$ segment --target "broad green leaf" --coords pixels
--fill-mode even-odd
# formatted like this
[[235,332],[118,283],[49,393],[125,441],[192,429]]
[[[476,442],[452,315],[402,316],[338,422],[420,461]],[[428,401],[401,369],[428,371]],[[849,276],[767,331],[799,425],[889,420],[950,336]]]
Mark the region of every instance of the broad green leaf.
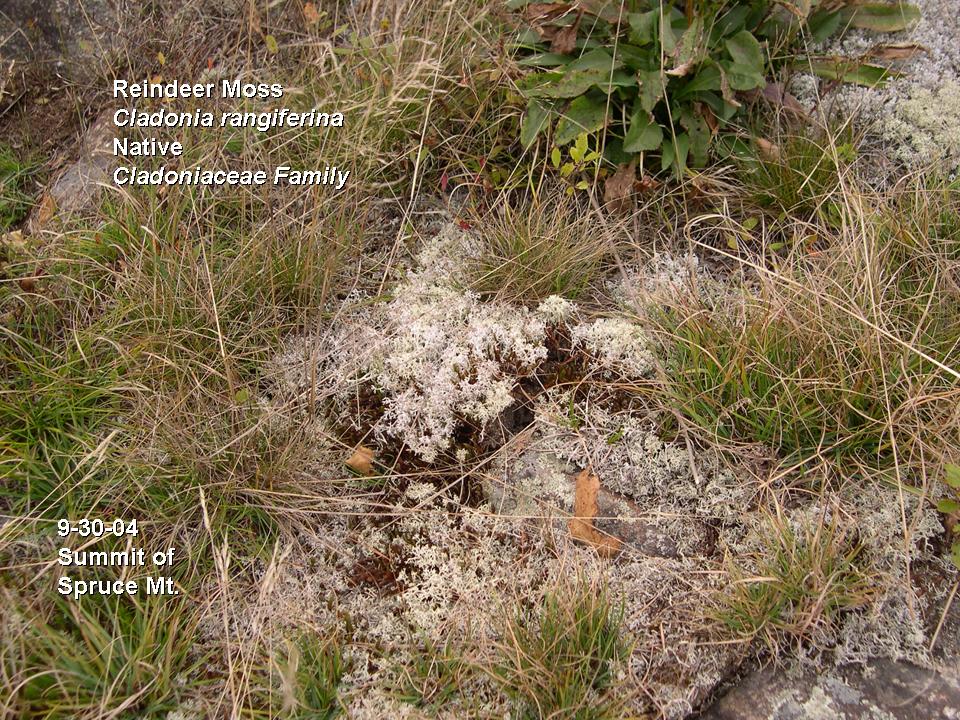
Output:
[[731,87],[735,90],[748,90],[760,87],[764,84],[764,62],[762,49],[759,42],[753,34],[746,30],[742,30],[727,40],[725,46],[732,60],[726,67],[727,76]]
[[938,502],[936,507],[939,512],[946,514],[955,513],[960,511],[960,502],[950,499],[943,499]]
[[843,25],[843,19],[842,14],[834,10],[832,11],[820,10],[811,15],[808,22],[808,29],[814,41],[819,43],[824,41],[838,32]]
[[622,141],[617,138],[608,138],[603,150],[603,157],[605,161],[615,166],[618,166],[627,163],[632,159],[630,154],[624,152]]
[[582,133],[592,133],[604,127],[606,123],[606,102],[600,102],[587,96],[582,96],[573,100],[567,111],[561,118],[556,127],[555,140],[558,145],[564,145],[574,140]]
[[623,67],[623,62],[619,59],[615,60],[606,50],[600,49],[595,49],[586,53],[569,64],[568,70],[603,70],[609,75],[610,71]]
[[620,70],[616,70],[610,75],[608,70],[604,75],[603,79],[594,85],[607,94],[613,93],[615,88],[631,88],[637,86],[637,80],[635,76],[624,71]]
[[855,5],[842,13],[852,27],[866,29],[881,32],[897,32],[910,28],[920,20],[921,14],[919,7],[906,3],[868,3],[861,5]]
[[[808,68],[817,75],[825,78],[870,87],[879,87],[883,85],[898,74],[887,68],[867,63],[861,63],[851,58],[810,58]],[[806,61],[799,66],[802,67],[807,66]]]
[[615,71],[611,79],[609,69],[600,69],[569,70],[564,73],[539,73],[535,82],[517,84],[523,93],[529,97],[544,97],[560,99],[576,97],[582,95],[593,86],[598,86],[606,92],[615,87],[629,87],[636,82],[632,76],[622,71]]
[[529,81],[518,84],[518,88],[529,97],[571,98],[583,94],[596,82],[600,79],[601,72],[596,71],[578,71],[574,72],[553,72],[539,73],[530,77]]
[[521,144],[524,149],[528,149],[533,143],[539,134],[548,126],[553,113],[551,106],[536,98],[532,98],[528,103],[526,113],[522,121],[520,135]]
[[658,102],[663,97],[664,91],[664,81],[660,70],[653,70],[649,71],[641,71],[637,73],[637,80],[639,93],[638,97],[642,108],[647,112],[651,112]]
[[945,481],[948,486],[954,489],[960,489],[960,465],[948,463],[945,469]]
[[641,106],[635,107],[635,112],[631,118],[628,131],[623,142],[623,148],[625,152],[632,153],[651,151],[658,149],[662,143],[663,137],[662,129],[650,116],[648,112]]
[[737,5],[719,17],[715,23],[711,35],[711,43],[717,43],[722,38],[740,31],[745,28],[745,22],[750,9],[744,5]]
[[618,58],[622,60],[625,66],[633,71],[659,68],[660,64],[659,52],[650,47],[644,48],[625,43],[617,46]]
[[680,122],[689,136],[689,153],[694,167],[703,167],[707,162],[709,149],[712,138],[710,129],[702,115],[695,113],[691,108],[685,108],[680,114]]
[[681,177],[686,168],[686,164],[689,148],[689,137],[685,134],[678,134],[675,141],[669,137],[664,139],[661,160],[661,165],[663,172],[672,169],[676,177]]
[[571,60],[570,56],[557,53],[551,53],[538,53],[522,59],[517,62],[518,66],[529,67],[557,67],[567,65]]
[[678,43],[678,39],[672,25],[670,18],[670,6],[661,6],[664,16],[659,24],[661,45],[662,49],[665,54],[672,54],[676,48]]
[[517,89],[524,95],[528,97],[534,94],[539,90],[550,85],[554,85],[563,78],[563,71],[545,71],[547,72],[532,73],[519,78],[517,82]]
[[529,49],[539,47],[541,42],[541,38],[534,29],[528,27],[520,31],[514,41],[510,44],[509,49],[516,49],[525,48]]
[[659,10],[652,10],[644,13],[633,13],[629,14],[628,19],[631,29],[629,37],[631,43],[638,45],[644,45],[656,43],[657,37],[657,29],[659,22]]
[[686,97],[695,92],[714,91],[719,91],[721,88],[721,73],[719,68],[715,65],[705,63],[692,78],[675,96],[681,98]]
[[562,157],[561,152],[558,147],[554,147],[551,153],[551,161],[554,167],[555,168],[559,168],[561,163]]
[[710,108],[719,121],[726,122],[730,121],[737,112],[738,108],[725,101],[722,97],[711,91],[707,91],[698,93],[698,99]]
[[742,138],[734,134],[719,136],[715,143],[715,151],[722,157],[731,157],[746,160],[756,156],[749,143]]
[[689,26],[683,33],[680,40],[679,47],[675,63],[675,67],[681,67],[685,65],[697,63],[701,61],[705,51],[702,43],[704,27],[702,18],[698,16],[692,20]]
[[960,569],[960,542],[956,542],[952,544],[951,553],[951,560],[958,569]]

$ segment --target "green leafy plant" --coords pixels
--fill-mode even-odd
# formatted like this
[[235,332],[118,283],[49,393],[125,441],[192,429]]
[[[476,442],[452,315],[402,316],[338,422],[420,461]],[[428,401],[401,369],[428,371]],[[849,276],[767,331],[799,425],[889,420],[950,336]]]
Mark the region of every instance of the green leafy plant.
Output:
[[572,184],[568,186],[566,190],[567,194],[572,194],[577,190],[585,190],[589,188],[589,183],[586,179],[576,180],[576,176],[591,167],[598,168],[600,159],[600,153],[588,149],[588,137],[586,133],[581,133],[577,138],[575,144],[569,147],[567,151],[570,160],[564,161],[563,155],[559,147],[554,147],[551,156],[551,162],[562,178],[569,180]]
[[948,531],[952,537],[951,552],[950,559],[960,569],[960,465],[948,464],[946,467],[944,481],[951,490],[954,497],[941,499],[937,505],[937,510],[946,515]]
[[[799,53],[805,39],[822,40],[851,26],[889,31],[905,28],[919,17],[915,7],[907,5],[833,3],[777,3],[764,0],[701,0],[679,3],[638,0],[624,3],[532,3],[528,0],[515,0],[509,5],[522,11],[527,26],[517,45],[526,54],[517,63],[529,71],[517,84],[529,104],[519,133],[523,147],[530,147],[542,133],[553,127],[553,144],[564,147],[584,134],[599,134],[594,149],[612,164],[620,164],[635,156],[659,153],[661,170],[680,175],[688,165],[705,166],[714,143],[754,93],[767,93],[769,71],[795,66],[834,80],[871,85],[883,83],[891,74],[888,69],[859,59],[802,57]],[[785,97],[781,87],[773,86],[781,100]]]

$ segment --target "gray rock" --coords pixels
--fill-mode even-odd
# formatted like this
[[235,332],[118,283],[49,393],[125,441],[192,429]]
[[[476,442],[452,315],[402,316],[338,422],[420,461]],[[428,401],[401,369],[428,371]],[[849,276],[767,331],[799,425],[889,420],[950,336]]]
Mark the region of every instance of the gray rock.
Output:
[[63,217],[80,211],[92,205],[104,185],[112,182],[111,173],[117,158],[112,154],[112,142],[117,130],[113,123],[113,112],[108,110],[101,113],[88,129],[81,142],[78,159],[65,169],[49,187],[29,219],[27,226],[31,233],[41,231],[53,217]]
[[[579,468],[558,458],[555,454],[537,449],[529,449],[508,465],[499,477],[487,476],[482,483],[486,498],[499,514],[529,517],[566,519],[571,516]],[[598,530],[620,539],[633,552],[652,557],[673,558],[711,554],[715,550],[716,539],[712,529],[697,518],[679,516],[675,513],[665,514],[668,519],[663,520],[624,496],[601,487],[597,500],[599,515],[594,524]]]
[[116,12],[112,0],[5,0],[0,5],[0,57],[9,60],[27,61],[98,54],[105,44],[115,33],[115,20]]
[[960,720],[960,678],[956,671],[925,669],[909,663],[877,658],[864,666],[849,666],[818,675],[810,669],[794,673],[768,667],[749,676],[703,713],[701,717],[707,720]]

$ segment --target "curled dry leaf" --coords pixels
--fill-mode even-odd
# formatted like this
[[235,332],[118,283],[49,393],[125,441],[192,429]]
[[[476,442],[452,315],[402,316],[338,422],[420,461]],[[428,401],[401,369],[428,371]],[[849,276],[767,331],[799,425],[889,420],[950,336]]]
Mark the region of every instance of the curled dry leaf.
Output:
[[604,191],[604,202],[613,210],[619,212],[626,212],[630,210],[632,205],[636,166],[636,159],[627,164],[621,165],[615,173],[606,179]]
[[780,149],[776,144],[763,138],[755,138],[755,142],[760,155],[765,159],[773,161],[779,160],[780,156]]
[[48,190],[43,196],[31,219],[31,230],[35,231],[43,228],[53,219],[56,214],[57,208],[56,202]]
[[711,137],[715,137],[718,133],[720,125],[718,119],[709,106],[703,103],[695,103],[695,108],[698,114],[703,118],[711,133]]
[[373,461],[375,456],[374,450],[362,445],[358,445],[351,456],[346,460],[345,464],[352,470],[363,475],[374,475]]
[[598,503],[597,498],[600,488],[600,482],[599,477],[591,472],[589,468],[580,472],[576,479],[574,506],[574,517],[569,520],[569,529],[573,538],[589,543],[602,557],[612,557],[620,550],[622,542],[615,537],[599,532],[594,526],[593,522],[598,513]]
[[905,60],[910,59],[921,53],[925,53],[929,55],[929,49],[922,45],[915,43],[893,43],[874,46],[867,54],[870,58],[884,60]]
[[643,174],[638,184],[638,189],[641,194],[647,194],[657,189],[661,183],[653,177],[645,174]]
[[569,54],[574,52],[576,48],[577,34],[580,23],[582,17],[582,13],[578,13],[576,20],[570,25],[561,29],[554,35],[550,46],[552,52],[563,54]]
[[553,3],[531,3],[526,6],[523,11],[523,16],[526,21],[533,23],[541,23],[548,22],[555,19],[561,15],[572,9],[572,4],[561,2],[555,2]]
[[768,82],[760,92],[762,97],[771,104],[778,106],[791,113],[799,117],[806,117],[806,111],[800,101],[786,90],[782,82]]
[[666,71],[666,75],[678,77],[686,76],[697,63],[695,59],[690,60],[682,63],[670,70]]

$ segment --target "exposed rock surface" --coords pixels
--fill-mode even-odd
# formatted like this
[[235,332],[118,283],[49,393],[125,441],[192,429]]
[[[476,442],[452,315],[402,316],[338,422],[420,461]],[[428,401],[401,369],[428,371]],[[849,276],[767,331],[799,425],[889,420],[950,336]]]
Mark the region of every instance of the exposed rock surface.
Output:
[[701,716],[707,720],[953,720],[960,718],[960,678],[955,672],[926,669],[906,662],[878,659],[863,666],[847,666],[836,671],[820,674],[807,670],[795,674],[770,668],[753,673]]
[[28,228],[33,232],[40,230],[55,216],[65,216],[79,211],[91,205],[103,185],[110,182],[110,171],[116,159],[112,152],[111,143],[116,131],[113,125],[111,111],[101,113],[87,131],[80,144],[79,156],[75,162],[66,168],[50,186],[28,220]]
[[98,54],[108,40],[115,16],[115,3],[111,0],[5,0],[0,6],[0,57],[10,60],[56,59],[62,56],[73,57]]
[[[622,540],[630,552],[637,552],[644,556],[676,559],[682,555],[709,555],[715,547],[715,538],[709,525],[697,518],[668,513],[668,521],[624,496],[601,487],[597,497],[599,516],[594,523],[598,530]],[[570,516],[575,492],[577,469],[551,453],[534,450],[523,454],[510,464],[503,479],[490,477],[483,483],[484,491],[494,510],[501,515],[529,517],[565,518]]]

